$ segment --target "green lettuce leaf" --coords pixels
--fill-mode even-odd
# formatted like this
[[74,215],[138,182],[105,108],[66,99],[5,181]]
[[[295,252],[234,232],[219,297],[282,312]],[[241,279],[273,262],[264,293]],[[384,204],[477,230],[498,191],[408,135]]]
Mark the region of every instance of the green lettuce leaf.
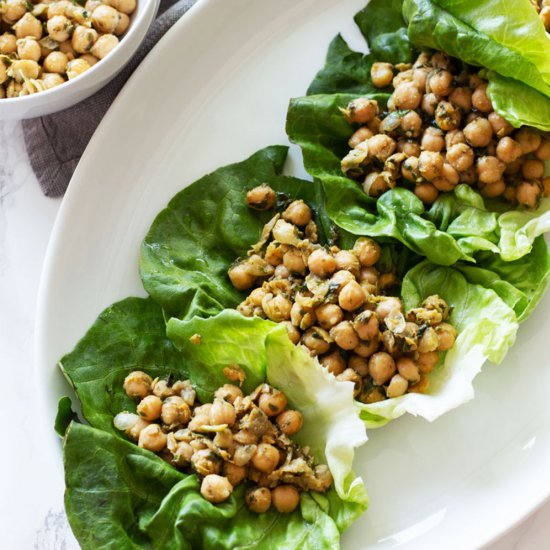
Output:
[[232,286],[227,276],[227,269],[237,257],[245,257],[250,245],[259,241],[264,224],[274,215],[274,211],[262,212],[253,211],[245,205],[245,191],[266,182],[279,194],[279,207],[290,197],[303,200],[314,207],[314,215],[322,242],[328,242],[334,238],[332,225],[322,208],[321,187],[310,182],[281,175],[288,148],[281,146],[272,146],[259,151],[246,160],[219,169],[195,182],[176,195],[154,221],[141,247],[140,272],[145,289],[170,315],[186,318],[194,315],[207,316],[214,315],[226,307],[234,307],[242,301],[243,294]]
[[338,549],[340,536],[337,520],[351,521],[356,513],[355,509],[335,496],[335,491],[315,497],[302,493],[300,507],[292,513],[283,515],[272,510],[264,514],[250,513],[244,504],[244,486],[238,487],[228,501],[215,506],[201,497],[198,477],[180,472],[152,453],[120,438],[85,425],[71,423],[63,447],[66,481],[65,504],[70,525],[83,550],[94,550],[100,548],[121,550],[143,548],[159,550],[184,549],[211,549],[230,550],[262,547],[268,549]]
[[426,260],[410,270],[402,284],[402,297],[406,309],[417,307],[428,295],[439,294],[452,308],[449,322],[458,330],[458,336],[454,346],[430,375],[430,387],[427,394],[408,393],[400,397],[368,405],[362,405],[362,415],[368,428],[378,427],[406,413],[420,416],[432,421],[444,413],[473,398],[474,394],[472,382],[487,359],[495,363],[500,363],[514,341],[518,326],[515,313],[499,296],[494,290],[471,282],[457,269],[434,265]]
[[[247,374],[243,387],[244,391],[249,392],[261,382],[266,381],[286,393],[291,406],[298,408],[304,416],[304,428],[296,439],[302,444],[309,446],[317,460],[326,461],[334,477],[336,491],[341,498],[361,505],[366,504],[366,495],[362,482],[351,475],[354,448],[362,444],[366,439],[364,428],[359,420],[353,398],[353,384],[339,382],[302,348],[294,346],[288,338],[285,327],[259,318],[247,318],[232,310],[226,310],[208,319],[195,318],[183,321],[173,318],[167,323],[167,333],[181,352],[190,368],[190,377],[197,385],[197,394],[204,400],[212,400],[215,389],[228,382],[223,368],[237,365]],[[192,344],[190,338],[195,335],[200,335],[200,344]]]

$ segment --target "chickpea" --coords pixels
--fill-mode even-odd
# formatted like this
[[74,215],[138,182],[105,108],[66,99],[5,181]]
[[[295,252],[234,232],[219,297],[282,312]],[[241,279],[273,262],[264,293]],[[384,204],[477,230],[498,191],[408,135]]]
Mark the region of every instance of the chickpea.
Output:
[[426,86],[427,78],[430,71],[429,67],[425,67],[419,66],[421,67],[413,67],[413,82],[415,83],[419,90],[425,90]]
[[378,350],[379,342],[378,337],[367,342],[361,340],[359,343],[353,350],[355,354],[363,358],[369,357]]
[[258,403],[259,403],[259,408],[268,416],[276,416],[282,412],[283,412],[287,405],[287,399],[284,393],[276,389],[272,389],[269,393],[261,393]]
[[0,54],[8,55],[17,52],[17,41],[16,37],[12,34],[6,32],[0,36]]
[[98,31],[105,34],[112,34],[115,30],[119,21],[119,14],[117,10],[110,6],[106,5],[100,5],[95,8],[92,14],[92,23],[94,28]]
[[425,353],[437,350],[439,343],[438,337],[436,331],[431,327],[427,327],[422,334],[418,341],[418,351],[421,353]]
[[271,209],[276,204],[276,193],[271,187],[266,184],[263,184],[248,191],[246,197],[246,205],[254,210],[263,211]]
[[438,197],[439,193],[438,189],[430,183],[423,183],[416,186],[414,190],[415,195],[421,200],[424,204],[429,205],[433,204]]
[[418,161],[418,169],[421,175],[429,181],[433,180],[440,177],[444,161],[443,156],[439,153],[428,151],[422,151]]
[[80,58],[69,61],[66,73],[69,80],[71,80],[79,76],[83,73],[92,67],[84,60]]
[[447,323],[441,323],[434,328],[438,336],[439,342],[438,351],[444,351],[449,350],[453,346],[456,339],[457,332],[455,328],[451,325]]
[[277,425],[282,432],[287,435],[294,435],[302,429],[303,423],[303,415],[299,411],[293,410],[286,410],[277,416],[275,421]]
[[451,66],[451,59],[446,53],[442,52],[435,52],[431,57],[431,63],[435,68],[442,69],[449,69]]
[[397,369],[400,375],[405,379],[413,383],[419,381],[420,377],[419,371],[417,366],[414,361],[410,358],[406,357],[402,357],[396,360]]
[[46,89],[49,89],[64,83],[65,79],[59,74],[55,73],[43,73],[42,80]]
[[509,137],[502,137],[498,142],[496,149],[496,154],[499,159],[504,162],[509,164],[514,162],[520,158],[523,154],[523,148],[518,142],[513,139]]
[[346,109],[343,110],[345,116],[350,123],[365,124],[371,121],[378,113],[378,105],[377,101],[366,98],[359,98],[352,101],[348,104]]
[[291,485],[280,485],[272,490],[272,504],[279,513],[292,513],[298,506],[300,502],[300,495],[297,489]]
[[77,55],[73,48],[70,40],[67,40],[59,44],[59,51],[66,54],[69,60],[71,60],[75,59]]
[[516,188],[512,185],[507,185],[504,191],[503,196],[507,201],[511,203],[515,203],[517,202],[516,197]]
[[541,10],[539,14],[539,17],[545,28],[547,32],[549,31],[550,27],[550,7],[548,6],[544,6]]
[[233,286],[239,290],[244,290],[249,288],[253,286],[256,281],[256,277],[248,272],[247,266],[245,262],[240,262],[228,270],[228,275]]
[[381,247],[372,239],[365,237],[360,237],[354,244],[353,250],[360,262],[361,266],[369,267],[374,265],[379,260],[381,252]]
[[265,443],[260,443],[257,448],[256,451],[251,460],[254,467],[261,472],[268,474],[272,472],[276,467],[280,459],[280,454],[278,450],[275,446]]
[[272,499],[271,492],[268,488],[264,487],[256,487],[247,491],[245,495],[245,500],[246,504],[250,511],[257,513],[264,513],[268,511],[271,506],[271,501]]
[[19,20],[26,15],[26,0],[5,0],[2,6],[2,18],[8,23],[13,23]]
[[308,266],[310,271],[317,276],[325,278],[331,275],[336,269],[336,262],[333,256],[322,249],[317,249],[308,257]]
[[378,339],[379,335],[379,321],[376,313],[370,310],[365,310],[354,318],[353,323],[354,328],[358,335],[362,340],[369,341],[373,339]]
[[136,10],[137,0],[103,0],[103,3],[107,4],[111,6],[120,12],[130,15]]
[[324,354],[329,350],[332,340],[327,331],[319,327],[313,327],[305,331],[302,337],[302,342],[313,354],[318,355]]
[[424,132],[421,142],[421,149],[434,152],[440,152],[444,149],[445,145],[445,141],[443,135],[443,133],[440,129],[432,127],[428,127]]
[[119,44],[119,40],[115,35],[111,34],[104,34],[99,37],[94,44],[90,50],[91,54],[99,59],[103,59]]
[[349,282],[355,280],[355,276],[346,270],[339,270],[330,278],[329,283],[330,287],[333,288],[336,293],[340,292],[345,285]]
[[57,51],[53,51],[44,59],[43,66],[44,70],[51,73],[56,73],[61,74],[65,73],[69,59],[68,59],[67,55],[62,52]]
[[432,371],[436,366],[439,361],[439,355],[438,351],[434,351],[419,353],[416,362],[416,363],[421,374],[426,374]]
[[402,305],[401,301],[397,298],[393,297],[384,297],[378,304],[375,311],[378,318],[380,322],[384,321],[387,316],[393,313],[402,312]]
[[501,180],[503,174],[506,167],[504,163],[496,157],[490,156],[484,156],[478,158],[476,165],[477,172],[479,181],[486,184],[494,183]]
[[162,431],[158,424],[150,424],[142,429],[139,434],[138,446],[153,452],[159,452],[166,447],[167,437]]
[[535,153],[536,158],[543,161],[550,160],[550,139],[543,139],[539,147],[535,152],[534,155]]
[[206,476],[213,474],[219,474],[221,467],[221,461],[220,456],[215,455],[209,448],[196,450],[191,457],[191,466],[199,475]]
[[441,101],[437,106],[435,113],[435,121],[442,130],[447,131],[458,129],[461,122],[461,116],[460,109],[456,107],[451,103],[446,101]]
[[317,320],[315,312],[313,309],[302,306],[296,302],[292,306],[290,316],[291,322],[294,326],[298,327],[302,330],[306,330],[315,324]]
[[129,397],[142,399],[151,393],[151,388],[152,380],[150,376],[141,371],[134,371],[127,375],[124,381],[123,387],[126,393]]
[[354,370],[359,376],[364,377],[368,376],[369,372],[368,367],[368,360],[364,357],[355,354],[350,357],[348,361],[348,367]]
[[41,47],[39,43],[33,38],[26,37],[22,39],[17,40],[17,54],[19,57],[19,59],[23,59],[30,60],[37,62],[40,60],[41,54]]
[[540,160],[528,159],[523,163],[522,168],[522,172],[523,176],[527,179],[541,179],[544,177],[545,167],[544,162]]
[[409,157],[403,162],[401,172],[403,177],[408,180],[412,182],[420,183],[424,181],[424,178],[420,174],[418,166],[420,160],[416,157]]
[[210,502],[215,503],[219,503],[227,500],[233,491],[233,487],[227,478],[214,474],[210,474],[205,476],[201,484],[201,495]]
[[363,184],[363,189],[366,194],[372,197],[378,197],[380,196],[389,189],[388,181],[385,178],[383,173],[373,172],[367,175]]
[[78,25],[74,30],[71,40],[72,45],[74,50],[78,53],[83,54],[89,52],[94,44],[98,38],[98,33],[94,30],[82,25]]
[[73,26],[71,22],[66,16],[62,15],[56,15],[47,21],[47,30],[49,34],[52,39],[58,42],[63,42],[68,40],[70,36]]
[[540,135],[534,132],[529,129],[524,127],[519,130],[514,134],[514,138],[521,146],[524,154],[528,154],[533,153],[539,148],[542,142],[542,139]]
[[246,466],[238,466],[229,462],[224,462],[223,469],[223,473],[231,485],[234,487],[238,485],[246,478],[247,470]]
[[341,353],[337,350],[328,355],[324,355],[320,360],[320,364],[336,377],[345,370],[346,366],[344,359],[342,357]]
[[289,249],[290,246],[276,242],[270,242],[266,250],[264,258],[270,265],[275,266],[282,264],[284,255]]
[[358,258],[352,251],[342,250],[333,255],[336,263],[336,269],[339,271],[348,271],[355,275],[358,275],[360,268],[360,263]]
[[141,418],[139,418],[135,424],[126,430],[126,434],[133,440],[137,441],[142,430],[151,424],[149,422]]
[[363,381],[361,377],[355,370],[351,368],[347,368],[340,374],[336,376],[336,380],[343,382],[352,382],[354,385],[353,395],[356,397],[360,394],[363,388]]
[[487,87],[487,83],[483,83],[476,87],[473,93],[471,98],[473,107],[477,110],[483,113],[490,113],[494,110],[491,102],[486,93]]
[[480,183],[480,186],[483,185],[479,191],[482,196],[486,198],[493,198],[497,197],[501,195],[506,191],[506,185],[503,179],[498,180],[498,181],[487,184]]
[[518,204],[527,208],[537,208],[541,195],[542,191],[539,182],[533,181],[523,181],[517,186],[516,191],[516,197]]
[[275,296],[268,292],[262,301],[262,308],[268,318],[275,322],[279,322],[287,320],[290,318],[290,313],[292,305],[291,301],[287,298],[285,298],[281,293]]
[[303,200],[296,200],[291,203],[282,214],[283,219],[300,227],[307,225],[311,221],[312,217],[311,209],[309,207]]
[[[191,412],[188,404],[179,396],[171,396],[166,399],[162,405],[161,415],[162,422],[167,425],[187,424],[191,417]],[[215,424],[220,424],[224,422],[212,422]]]
[[420,134],[422,126],[422,120],[420,116],[414,111],[410,111],[401,117],[401,131],[403,135],[409,138],[417,138]]
[[431,116],[435,115],[435,111],[437,106],[441,100],[441,98],[433,93],[428,93],[423,96],[421,103],[421,109],[426,113]]
[[369,362],[369,372],[375,385],[381,385],[388,381],[395,374],[396,370],[395,362],[391,355],[385,352],[377,352],[370,357]]
[[396,147],[397,152],[401,152],[405,153],[409,157],[416,157],[420,154],[421,150],[420,145],[416,141],[409,139],[400,139],[397,143],[397,149]]
[[377,387],[372,387],[367,389],[361,396],[360,400],[364,403],[370,404],[383,401],[386,399],[386,396],[383,388]]
[[477,119],[467,124],[463,130],[467,143],[473,147],[487,147],[490,143],[493,136],[493,131],[492,126],[488,120],[484,118],[477,118]]
[[117,25],[113,33],[113,34],[117,36],[117,37],[122,35],[126,32],[129,27],[130,23],[130,19],[129,16],[123,13],[119,13],[119,20]]
[[148,395],[137,405],[137,412],[141,417],[150,422],[158,419],[161,414],[162,402],[160,398],[154,395]]
[[457,171],[462,172],[466,170],[472,166],[474,161],[474,152],[469,146],[464,143],[460,143],[455,145],[454,145],[447,151],[446,158],[447,162]]
[[384,88],[388,87],[391,83],[393,78],[393,66],[389,63],[377,62],[372,65],[370,74],[373,85],[378,88]]
[[404,82],[397,86],[392,95],[391,99],[397,109],[408,109],[413,110],[418,108],[422,99],[422,94],[419,90],[414,82]]
[[341,308],[346,311],[354,311],[363,305],[366,300],[366,295],[360,284],[355,281],[347,283],[341,291],[338,298],[338,302]]
[[353,327],[353,324],[349,321],[342,321],[330,330],[330,336],[339,347],[346,350],[353,350],[359,343],[359,338]]
[[344,315],[341,308],[335,304],[326,303],[328,304],[323,304],[316,309],[315,313],[318,323],[323,329],[328,330],[343,320]]
[[449,101],[453,104],[461,109],[463,113],[467,113],[471,111],[472,105],[472,93],[469,87],[457,87],[449,96]]
[[474,89],[481,85],[485,82],[478,74],[470,74],[468,77],[468,84],[470,88]]
[[214,397],[218,399],[222,399],[232,404],[234,403],[237,397],[242,398],[243,394],[242,390],[238,387],[234,385],[230,384],[225,384],[215,391]]
[[399,374],[396,374],[391,377],[390,382],[386,390],[386,396],[389,398],[395,398],[405,394],[408,388],[408,381],[403,377]]
[[381,134],[377,134],[368,140],[369,156],[373,157],[381,162],[385,162],[395,151],[396,147],[396,142],[390,137],[386,135]]
[[462,143],[466,143],[465,136],[461,130],[451,130],[445,134],[445,145],[448,151],[452,146]]
[[306,262],[301,252],[294,247],[284,254],[283,259],[283,263],[284,267],[288,270],[289,274],[292,273],[304,274],[306,270]]
[[70,16],[74,6],[73,5],[70,0],[60,0],[52,2],[48,5],[47,14],[47,18],[50,19],[57,15],[65,15]]
[[442,69],[435,69],[429,73],[427,80],[427,93],[433,93],[438,96],[443,97],[450,95],[453,90],[453,75],[449,71]]
[[354,133],[348,141],[348,145],[352,148],[357,147],[361,143],[369,139],[374,135],[372,131],[366,127],[362,127],[357,130]]
[[510,124],[503,118],[495,112],[493,112],[488,115],[488,119],[491,124],[493,128],[493,131],[498,138],[501,138],[509,135],[514,129],[512,125]]

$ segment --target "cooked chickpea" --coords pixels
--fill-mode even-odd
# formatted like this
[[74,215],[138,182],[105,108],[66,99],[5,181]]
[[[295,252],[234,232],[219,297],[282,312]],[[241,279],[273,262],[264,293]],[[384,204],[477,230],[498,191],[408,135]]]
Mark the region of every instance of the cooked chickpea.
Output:
[[26,13],[27,9],[27,5],[26,0],[5,0],[2,6],[2,16],[4,20],[8,23],[13,23],[21,19]]
[[439,190],[435,186],[430,183],[423,183],[416,186],[414,190],[415,195],[425,204],[428,205],[433,204],[439,195]]
[[533,181],[523,181],[517,186],[516,191],[516,199],[519,205],[523,206],[527,208],[533,208],[537,207],[542,193],[541,187],[539,182]]
[[340,292],[343,287],[349,282],[355,280],[355,278],[353,274],[346,270],[340,270],[335,272],[329,280],[329,284],[331,288],[333,288],[335,292]]
[[418,170],[423,177],[429,181],[433,180],[440,177],[444,162],[443,156],[439,153],[428,151],[422,151],[419,157],[418,164]]
[[444,351],[449,350],[453,346],[456,339],[457,332],[455,328],[451,325],[447,323],[441,323],[434,328],[436,332],[439,340],[438,351]]
[[420,134],[422,126],[422,120],[420,116],[414,111],[410,111],[401,117],[401,131],[404,136],[410,138],[417,138]]
[[353,350],[359,343],[359,338],[353,327],[353,324],[349,321],[342,321],[330,330],[330,336],[339,347],[345,350]]
[[480,187],[479,193],[485,198],[493,198],[497,197],[501,195],[505,192],[506,188],[506,184],[504,180],[500,179],[500,180],[488,184],[484,184],[480,182]]
[[296,200],[291,203],[282,214],[283,219],[300,227],[307,225],[311,221],[312,217],[311,209],[309,207],[303,200]]
[[391,83],[393,78],[393,66],[389,63],[377,62],[372,65],[370,74],[373,85],[378,88],[384,88],[388,87]]
[[358,99],[351,101],[343,112],[350,123],[365,124],[371,121],[378,113],[378,105],[377,101],[366,98],[358,98]]
[[543,6],[539,14],[539,17],[545,28],[547,32],[549,31],[550,27],[550,7],[548,6]]
[[286,269],[288,269],[289,273],[293,273],[304,274],[306,270],[306,261],[303,256],[301,252],[293,247],[283,255],[283,264]]
[[523,163],[522,168],[522,173],[525,178],[530,179],[542,179],[544,175],[545,169],[544,161],[532,159],[528,159]]
[[139,434],[138,446],[153,452],[159,452],[166,447],[167,437],[162,431],[158,424],[150,424],[142,429]]
[[520,143],[519,143],[510,137],[502,137],[498,142],[496,149],[496,154],[499,159],[507,164],[512,163],[519,159],[523,154],[523,149]]
[[194,452],[191,458],[191,466],[197,473],[203,476],[207,476],[211,474],[219,474],[221,467],[221,459],[209,449],[202,448]]
[[368,342],[364,341],[360,341],[358,345],[352,351],[357,355],[363,358],[369,357],[378,350],[379,342],[377,338],[374,338]]
[[246,504],[250,511],[257,513],[264,513],[268,511],[271,506],[272,497],[271,492],[268,488],[264,487],[256,487],[247,491],[245,495],[245,500]]
[[447,162],[455,169],[460,172],[464,171],[473,166],[474,160],[474,152],[469,146],[464,143],[460,143],[455,145],[454,145],[447,151],[446,158]]
[[472,93],[469,87],[457,87],[449,96],[449,101],[461,109],[463,113],[467,113],[471,110],[472,106]]
[[57,15],[48,20],[46,26],[50,37],[58,42],[63,42],[68,40],[70,36],[73,26],[71,22],[66,16],[62,15]]
[[62,52],[57,51],[53,51],[44,59],[43,66],[46,71],[52,73],[56,73],[61,74],[65,73],[69,60],[66,54]]
[[534,154],[535,154],[536,158],[543,161],[550,160],[550,139],[543,139],[540,145]]
[[107,34],[112,34],[115,30],[119,21],[119,14],[117,10],[110,6],[106,5],[100,5],[95,8],[92,14],[92,24],[97,31]]
[[436,331],[431,327],[427,327],[423,332],[418,341],[418,351],[421,353],[425,353],[437,350],[439,343],[438,337]]
[[443,97],[450,95],[453,90],[453,75],[449,71],[442,69],[435,69],[429,73],[427,80],[427,92],[431,92],[438,96]]
[[246,263],[242,262],[234,266],[229,269],[228,275],[233,286],[239,290],[244,290],[249,288],[253,286],[256,281],[256,277],[250,274],[247,267]]
[[472,102],[472,106],[477,110],[483,113],[490,113],[494,110],[491,101],[486,94],[487,88],[487,84],[483,83],[478,86],[474,91],[471,98]]
[[457,129],[458,130],[451,130],[445,134],[445,145],[448,151],[452,146],[462,143],[466,143],[465,137],[462,131]]
[[277,448],[270,444],[264,443],[260,443],[257,448],[256,451],[251,460],[254,467],[261,472],[269,474],[275,469],[280,459],[280,454]]
[[480,117],[473,121],[468,123],[463,130],[463,132],[468,144],[474,147],[487,147],[491,142],[493,135],[493,129],[491,123],[486,119]]
[[366,300],[366,295],[360,284],[355,281],[351,281],[343,287],[338,297],[338,302],[341,308],[346,311],[354,311],[363,305]]
[[370,310],[365,310],[354,318],[353,323],[354,328],[358,335],[362,340],[369,341],[373,339],[378,339],[379,333],[379,322],[376,313]]
[[399,374],[396,374],[391,377],[390,382],[386,390],[386,396],[389,398],[395,398],[405,394],[408,388],[408,381],[403,377]]
[[234,408],[232,404],[222,399],[215,398],[212,407],[210,411],[210,420],[212,425],[217,425],[226,424],[231,427],[236,421],[236,413]]
[[416,361],[416,363],[421,374],[426,374],[432,371],[436,366],[439,361],[439,352],[435,350],[429,352],[419,353]]
[[312,327],[304,332],[301,342],[314,354],[319,355],[324,354],[329,350],[332,340],[327,331],[319,327]]
[[160,417],[161,413],[161,409],[163,405],[161,399],[154,395],[148,395],[144,397],[137,407],[137,412],[141,417],[150,422],[156,420]]
[[6,33],[0,35],[0,54],[8,55],[17,52],[17,39],[14,34]]
[[317,249],[308,257],[308,266],[311,272],[320,277],[327,277],[336,271],[336,262],[333,256],[322,249]]
[[432,127],[428,127],[424,132],[421,142],[421,149],[434,152],[441,152],[445,146],[445,142],[444,138],[443,133],[440,129]]
[[380,321],[385,321],[384,320],[388,315],[400,312],[402,312],[402,305],[401,301],[397,298],[393,297],[384,297],[378,304],[375,311],[377,316]]
[[360,394],[363,388],[363,381],[361,377],[355,370],[351,368],[347,368],[340,374],[336,376],[336,380],[343,382],[352,382],[354,385],[353,395],[356,397]]
[[22,39],[17,40],[17,54],[20,59],[24,59],[31,60],[37,62],[40,60],[41,54],[41,47],[39,43],[33,38],[26,37]]
[[505,119],[495,112],[493,112],[488,115],[488,119],[491,124],[493,128],[493,131],[498,138],[501,138],[509,135],[514,129],[512,125],[508,123]]
[[374,135],[372,131],[366,127],[362,127],[357,130],[354,133],[348,141],[348,145],[352,148],[354,148],[361,143],[365,141]]
[[337,271],[345,270],[350,272],[355,275],[358,275],[360,267],[360,263],[358,258],[352,251],[342,250],[337,252],[334,256]]
[[238,387],[234,385],[230,384],[225,384],[216,390],[215,395],[214,393],[215,398],[222,399],[232,404],[233,404],[237,397],[242,398],[243,396],[242,390]]
[[506,167],[504,163],[496,157],[490,156],[484,156],[477,159],[476,167],[479,181],[486,184],[494,183],[501,180],[503,174]]
[[271,209],[276,204],[276,193],[271,187],[266,184],[263,184],[248,191],[246,195],[246,205],[254,210],[263,211]]
[[368,366],[368,360],[364,357],[359,355],[353,354],[348,361],[348,368],[352,369],[360,376],[364,378],[369,375]]
[[150,425],[149,422],[141,418],[139,418],[130,428],[126,430],[126,434],[133,440],[138,441],[141,431],[146,427]]
[[422,99],[422,94],[414,82],[404,82],[396,87],[392,95],[392,99],[393,103],[397,109],[408,109],[413,110],[418,108]]
[[74,30],[72,36],[71,41],[73,48],[77,53],[84,54],[89,52],[94,44],[98,38],[98,33],[94,30],[82,25],[78,25]]
[[286,513],[284,514],[292,513],[298,506],[300,502],[300,494],[294,485],[279,485],[273,489],[271,494],[272,504],[279,513]]
[[274,296],[268,292],[262,301],[262,308],[268,318],[275,322],[279,322],[287,320],[290,318],[290,313],[292,305],[289,299],[281,294]]
[[328,330],[343,320],[344,315],[342,310],[337,304],[326,303],[318,307],[315,311],[316,318],[318,323],[323,329]]
[[227,478],[214,474],[209,474],[203,478],[200,490],[202,496],[211,503],[219,503],[227,500],[233,491],[233,487]]
[[132,398],[138,398],[142,399],[151,393],[151,388],[152,380],[150,376],[141,371],[134,371],[127,375],[124,381],[123,387],[127,395]]
[[67,69],[66,73],[69,80],[73,79],[79,76],[92,67],[84,60],[79,58],[70,61],[67,65]]
[[381,134],[377,134],[368,140],[369,155],[373,157],[382,162],[385,162],[394,152],[396,148],[396,142],[390,137],[386,135]]
[[346,369],[346,364],[340,352],[337,350],[320,358],[320,364],[325,368],[332,374],[336,376],[342,373]]
[[396,360],[397,369],[399,373],[403,378],[412,383],[416,382],[420,379],[420,375],[418,367],[412,359],[406,357],[402,357]]
[[111,34],[104,34],[99,37],[90,49],[90,53],[99,59],[103,59],[118,45],[119,41],[115,35]]
[[514,133],[514,138],[521,146],[524,154],[528,154],[533,153],[540,147],[542,140],[540,135],[527,128],[522,128]]
[[378,197],[388,190],[389,186],[386,178],[385,178],[383,173],[371,172],[366,177],[363,184],[363,189],[366,194],[372,197]]
[[[7,81],[8,77],[7,72],[7,67],[5,61],[2,59],[0,59],[0,84],[2,84]],[[4,89],[1,85],[0,88],[1,90],[5,90]]]
[[130,15],[136,10],[137,0],[103,0],[103,3],[107,4],[111,6],[120,12]]
[[162,404],[161,413],[160,415],[163,423],[169,426],[180,424],[187,424],[191,417],[191,411],[188,405],[181,396],[169,396]]
[[397,143],[397,149],[396,147],[397,152],[401,152],[405,153],[408,157],[415,156],[415,157],[419,155],[421,151],[420,145],[414,140],[410,139],[399,139]]
[[247,468],[244,466],[238,466],[229,462],[224,462],[223,469],[223,473],[224,475],[232,486],[235,487],[241,483],[246,477],[247,472]]
[[278,390],[273,389],[270,393],[262,393],[258,401],[260,409],[268,416],[276,416],[285,410],[287,403],[287,399],[284,393]]
[[55,73],[43,73],[42,80],[46,89],[52,88],[64,83],[65,79],[59,74]]
[[370,238],[362,237],[355,242],[353,249],[361,265],[367,267],[373,266],[380,258],[381,250],[380,245]]
[[130,23],[130,19],[129,16],[123,13],[119,13],[119,20],[117,25],[113,33],[113,34],[117,36],[117,37],[122,35],[126,32],[129,27]]
[[375,385],[381,385],[390,380],[396,371],[396,367],[394,359],[389,353],[383,352],[377,352],[370,357],[369,362],[369,372]]
[[71,60],[75,59],[77,55],[73,48],[70,40],[67,40],[59,44],[59,51],[66,54],[69,60]]
[[295,410],[286,410],[277,416],[275,421],[280,430],[287,435],[293,435],[300,431],[303,425],[303,415],[299,411]]
[[446,101],[441,101],[437,106],[435,113],[435,120],[441,130],[448,131],[458,129],[460,125],[462,116],[459,108],[458,108],[451,103]]
[[28,12],[12,27],[14,28],[16,37],[20,39],[27,37],[31,37],[37,40],[42,37],[42,25],[40,21],[30,13]]
[[421,105],[421,109],[426,113],[431,116],[435,115],[435,111],[437,106],[442,99],[433,93],[426,93],[422,98]]

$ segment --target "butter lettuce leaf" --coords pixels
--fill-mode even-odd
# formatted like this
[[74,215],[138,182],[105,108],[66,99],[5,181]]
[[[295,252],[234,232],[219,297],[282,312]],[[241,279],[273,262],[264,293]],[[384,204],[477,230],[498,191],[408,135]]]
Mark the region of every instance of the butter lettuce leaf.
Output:
[[515,340],[518,324],[515,313],[495,291],[478,284],[473,284],[458,269],[434,265],[426,260],[410,270],[402,284],[402,297],[406,309],[417,307],[428,295],[439,294],[452,308],[449,322],[458,330],[458,336],[454,347],[445,354],[440,363],[430,375],[430,384],[428,392],[424,394],[409,393],[397,398],[362,406],[362,415],[368,428],[381,427],[389,421],[407,413],[433,421],[442,414],[472,399],[474,395],[473,380],[487,360],[500,363]]
[[[351,474],[354,448],[366,441],[365,429],[358,417],[358,410],[353,398],[353,387],[351,383],[339,382],[302,348],[294,346],[288,338],[285,326],[257,318],[247,318],[233,310],[226,310],[208,319],[195,318],[188,320],[170,319],[167,325],[167,333],[181,352],[187,364],[192,365],[190,375],[192,380],[196,381],[198,393],[204,400],[211,400],[215,389],[228,381],[223,369],[238,367],[247,374],[242,388],[248,392],[261,382],[266,381],[284,392],[288,397],[290,406],[299,409],[304,416],[304,428],[295,438],[300,444],[309,446],[318,461],[326,461],[334,477],[336,491],[341,498],[356,503],[359,507],[366,503],[366,495],[362,482]],[[193,344],[190,338],[198,334],[200,338],[200,344]]]

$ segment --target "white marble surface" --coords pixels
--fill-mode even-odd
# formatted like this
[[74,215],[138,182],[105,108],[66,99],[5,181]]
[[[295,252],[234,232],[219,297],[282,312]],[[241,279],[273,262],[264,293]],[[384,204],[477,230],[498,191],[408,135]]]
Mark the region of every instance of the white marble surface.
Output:
[[[41,269],[50,232],[61,201],[44,197],[32,172],[26,153],[20,124],[12,122],[0,122],[0,361],[5,389],[0,404],[0,416],[3,421],[1,437],[0,470],[0,548],[7,550],[72,550],[78,548],[68,526],[63,510],[63,486],[60,447],[50,433],[44,433],[45,426],[53,425],[53,419],[36,419],[41,412],[36,406],[36,394],[42,390],[35,385],[33,374],[33,333],[37,294]],[[488,546],[485,550],[545,550],[550,548],[550,501],[499,539]],[[399,546],[405,550],[415,549],[415,545]],[[484,514],[490,515],[490,510],[479,511]]]

